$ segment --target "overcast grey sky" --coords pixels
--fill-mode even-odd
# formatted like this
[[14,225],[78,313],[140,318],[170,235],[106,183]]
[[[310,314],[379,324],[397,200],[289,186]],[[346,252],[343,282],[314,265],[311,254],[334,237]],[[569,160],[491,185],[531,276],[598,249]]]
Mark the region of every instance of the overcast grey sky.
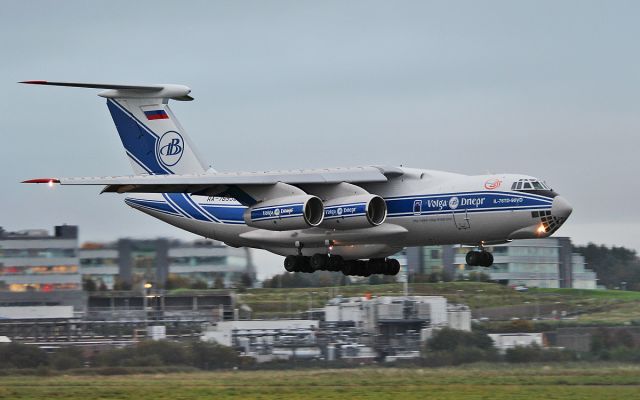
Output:
[[[121,195],[97,195],[97,188],[58,188],[54,190],[17,184],[29,177],[130,174],[131,170],[103,100],[93,90],[23,86],[14,82],[31,79],[126,83],[179,83],[191,86],[196,102],[172,104],[173,110],[205,156],[217,170],[253,170],[285,168],[387,164],[447,170],[464,173],[513,172],[543,177],[575,206],[573,215],[557,235],[571,235],[577,243],[595,242],[640,248],[640,220],[635,203],[639,196],[637,152],[640,148],[640,2],[632,1],[216,1],[187,2],[165,1],[0,1],[0,103],[3,128],[0,150],[1,210],[0,225],[8,229],[47,228],[60,223],[80,224],[82,240],[107,240],[119,237],[194,237],[125,206]],[[260,257],[264,264],[263,275],[281,271],[279,257]]]

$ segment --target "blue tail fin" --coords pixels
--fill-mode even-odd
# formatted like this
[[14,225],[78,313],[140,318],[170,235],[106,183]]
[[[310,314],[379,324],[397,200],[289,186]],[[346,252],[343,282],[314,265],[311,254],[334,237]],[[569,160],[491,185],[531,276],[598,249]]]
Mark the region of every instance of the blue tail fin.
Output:
[[204,171],[205,167],[194,150],[190,140],[170,109],[168,105],[160,99],[146,98],[108,98],[107,104],[126,152],[136,173],[141,174],[179,174],[200,173]]

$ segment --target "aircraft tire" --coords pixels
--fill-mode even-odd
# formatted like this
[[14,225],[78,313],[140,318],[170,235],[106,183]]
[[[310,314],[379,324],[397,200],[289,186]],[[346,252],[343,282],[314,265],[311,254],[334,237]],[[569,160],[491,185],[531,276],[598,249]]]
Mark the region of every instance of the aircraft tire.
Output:
[[284,262],[284,267],[287,272],[296,272],[297,270],[297,256],[291,255],[285,257]]
[[370,259],[367,263],[367,271],[371,273],[372,274],[384,274],[387,269],[387,264],[384,259]]
[[344,259],[341,256],[337,255],[333,255],[335,256],[328,257],[327,268],[328,271],[340,271],[345,263]]
[[310,259],[310,263],[311,267],[314,271],[317,270],[323,270],[327,269],[328,263],[328,255],[318,253],[313,255]]
[[387,273],[386,271],[385,275],[392,275],[390,276],[397,275],[400,271],[401,267],[399,261],[395,259],[390,258],[386,260],[386,267]]
[[343,274],[347,276],[351,276],[355,275],[356,266],[356,262],[352,260],[348,261],[345,261],[341,269]]
[[300,256],[296,256],[296,272],[301,272],[310,273],[315,271],[311,268],[310,261],[310,257]]
[[483,252],[483,257],[482,261],[481,266],[485,267],[489,267],[493,264],[494,260],[492,253],[488,252]]
[[479,266],[483,258],[481,252],[475,251],[470,251],[466,254],[465,259],[467,265],[472,266]]

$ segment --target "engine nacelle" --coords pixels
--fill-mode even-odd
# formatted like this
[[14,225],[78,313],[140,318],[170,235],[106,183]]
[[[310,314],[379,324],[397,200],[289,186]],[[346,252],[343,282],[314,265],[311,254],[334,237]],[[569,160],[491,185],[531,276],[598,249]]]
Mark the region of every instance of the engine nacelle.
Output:
[[364,194],[352,196],[336,198],[325,201],[324,206],[324,220],[321,226],[323,227],[342,230],[351,229],[366,228],[380,225],[386,220],[387,212],[386,202],[380,196],[369,194]]
[[299,195],[266,200],[256,204],[245,211],[244,216],[244,220],[248,226],[270,230],[279,231],[303,229],[319,226],[322,222],[324,217],[324,207],[322,202],[318,197],[309,195]]

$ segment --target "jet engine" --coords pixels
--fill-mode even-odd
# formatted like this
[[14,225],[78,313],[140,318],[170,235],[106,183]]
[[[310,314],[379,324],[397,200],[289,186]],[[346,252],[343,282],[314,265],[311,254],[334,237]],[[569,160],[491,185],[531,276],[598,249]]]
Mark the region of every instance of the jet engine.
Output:
[[324,217],[324,207],[322,201],[318,197],[310,195],[297,195],[262,201],[247,209],[244,214],[244,219],[247,225],[253,227],[276,231],[281,231],[303,229],[319,226],[322,222]]
[[366,194],[336,198],[325,201],[324,206],[324,220],[321,227],[344,230],[351,229],[366,228],[380,225],[385,221],[387,214],[387,208],[384,199],[377,195]]

